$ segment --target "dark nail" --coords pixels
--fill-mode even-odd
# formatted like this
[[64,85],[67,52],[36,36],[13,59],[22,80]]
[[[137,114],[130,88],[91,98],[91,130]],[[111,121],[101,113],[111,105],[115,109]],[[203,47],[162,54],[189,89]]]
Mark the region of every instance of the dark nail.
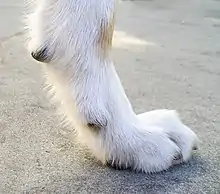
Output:
[[49,57],[48,54],[47,48],[43,48],[32,52],[31,51],[31,56],[36,60],[40,62],[42,62],[46,63],[50,61],[51,59],[50,55]]

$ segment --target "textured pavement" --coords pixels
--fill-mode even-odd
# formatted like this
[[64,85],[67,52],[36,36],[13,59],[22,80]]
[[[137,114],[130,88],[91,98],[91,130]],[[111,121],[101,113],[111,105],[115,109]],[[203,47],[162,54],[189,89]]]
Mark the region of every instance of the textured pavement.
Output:
[[1,0],[0,5],[0,140],[0,194],[23,193],[135,193],[162,194],[214,194],[220,193],[220,0],[206,0],[202,1],[194,0],[159,0],[123,1],[118,10],[113,56],[116,63],[116,67],[126,91],[137,113],[158,108],[168,108],[178,110],[184,122],[192,128],[198,135],[201,141],[200,149],[195,153],[192,160],[186,164],[174,167],[166,172],[150,175],[125,171],[118,171],[101,166],[86,150],[76,143],[71,133],[71,128],[60,126],[59,118],[55,114],[55,108],[49,102],[43,90],[43,78],[38,64],[31,60],[24,46],[25,36],[21,19],[23,8],[23,0]]

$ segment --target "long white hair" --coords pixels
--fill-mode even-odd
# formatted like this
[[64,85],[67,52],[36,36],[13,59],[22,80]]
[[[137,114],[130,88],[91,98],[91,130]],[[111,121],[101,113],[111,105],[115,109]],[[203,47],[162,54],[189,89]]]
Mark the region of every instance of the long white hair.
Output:
[[76,131],[80,141],[88,146],[94,156],[105,164],[108,163],[113,166],[122,167],[128,167],[145,172],[155,172],[167,169],[171,166],[188,160],[192,154],[192,150],[197,147],[197,137],[194,132],[181,122],[176,112],[171,110],[157,110],[137,115],[135,114],[122,86],[114,67],[110,54],[112,46],[112,38],[114,29],[115,13],[117,2],[116,0],[37,0],[34,12],[29,15],[27,22],[30,40],[28,48],[33,58],[41,63],[53,100],[58,103],[59,110],[62,112]]

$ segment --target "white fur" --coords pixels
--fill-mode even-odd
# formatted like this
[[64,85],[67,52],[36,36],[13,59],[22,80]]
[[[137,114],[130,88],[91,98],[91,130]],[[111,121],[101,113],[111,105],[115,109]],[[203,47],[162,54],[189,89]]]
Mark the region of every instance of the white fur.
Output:
[[[197,146],[197,136],[187,127],[180,121],[175,111],[165,110],[157,110],[138,115],[135,114],[129,101],[127,98],[116,72],[112,61],[109,56],[111,45],[105,49],[100,45],[100,39],[101,27],[109,26],[115,13],[116,0],[37,0],[37,5],[33,14],[28,17],[28,26],[31,38],[29,48],[31,52],[43,47],[48,49],[48,55],[52,55],[52,60],[47,63],[41,63],[46,75],[47,82],[51,87],[50,91],[53,95],[53,99],[60,104],[61,110],[76,130],[81,142],[85,143],[98,160],[104,162],[111,161],[119,165],[125,165],[144,172],[155,172],[167,169],[176,163],[180,163],[189,159],[191,155],[193,147]],[[87,123],[98,123],[99,129],[95,130],[88,126]],[[183,156],[183,160],[173,160],[178,154]],[[104,36],[101,41],[106,41]]]

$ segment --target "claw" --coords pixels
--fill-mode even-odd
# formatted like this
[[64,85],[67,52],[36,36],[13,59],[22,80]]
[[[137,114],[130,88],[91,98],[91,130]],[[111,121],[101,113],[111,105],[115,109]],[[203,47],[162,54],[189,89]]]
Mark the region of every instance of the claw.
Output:
[[131,168],[123,164],[119,164],[110,160],[108,161],[106,162],[108,163],[106,163],[108,167],[112,168],[116,170],[125,170]]
[[173,160],[173,165],[175,165],[179,164],[183,162],[183,157],[182,153],[176,153],[178,154],[174,155]]
[[41,49],[40,49],[36,51],[31,52],[31,56],[36,60],[40,62],[44,62],[45,63],[49,62],[51,58],[52,57],[48,56],[48,53],[47,48],[43,48]]
[[195,146],[191,149],[194,150],[198,150],[198,148],[199,147]]

